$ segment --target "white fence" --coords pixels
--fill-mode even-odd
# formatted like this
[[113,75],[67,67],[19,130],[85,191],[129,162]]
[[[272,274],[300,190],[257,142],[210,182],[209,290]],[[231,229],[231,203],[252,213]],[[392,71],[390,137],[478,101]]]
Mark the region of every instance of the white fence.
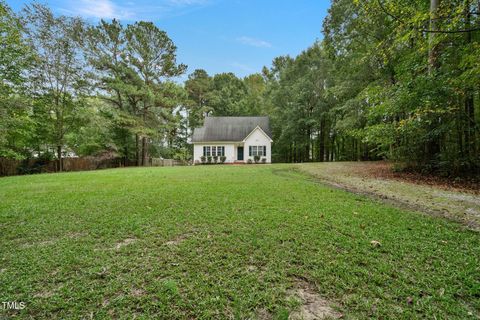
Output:
[[184,161],[177,160],[171,159],[151,158],[150,161],[150,165],[153,166],[183,166],[188,165],[188,162]]

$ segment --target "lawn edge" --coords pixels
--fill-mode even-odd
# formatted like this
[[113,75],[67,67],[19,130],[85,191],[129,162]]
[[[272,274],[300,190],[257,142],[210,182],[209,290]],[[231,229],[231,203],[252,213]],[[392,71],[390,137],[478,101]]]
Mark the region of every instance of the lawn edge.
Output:
[[381,194],[365,190],[360,189],[356,187],[344,184],[318,176],[300,168],[292,165],[292,166],[286,168],[273,170],[272,173],[287,178],[287,175],[283,175],[279,172],[291,171],[303,175],[305,180],[335,189],[358,195],[364,196],[370,199],[404,210],[412,211],[424,215],[436,218],[440,218],[456,224],[462,229],[480,233],[480,224],[473,221],[469,221],[458,219],[454,217],[444,210],[434,210],[421,205],[419,205],[404,201]]

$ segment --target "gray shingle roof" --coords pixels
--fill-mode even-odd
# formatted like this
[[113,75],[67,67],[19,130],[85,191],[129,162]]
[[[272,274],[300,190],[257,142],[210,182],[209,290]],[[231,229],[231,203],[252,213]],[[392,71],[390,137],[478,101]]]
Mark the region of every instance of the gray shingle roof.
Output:
[[269,117],[265,116],[260,117],[206,117],[204,121],[204,126],[199,128],[195,128],[192,137],[192,142],[221,141],[242,141],[258,126],[270,137],[272,137],[269,124]]

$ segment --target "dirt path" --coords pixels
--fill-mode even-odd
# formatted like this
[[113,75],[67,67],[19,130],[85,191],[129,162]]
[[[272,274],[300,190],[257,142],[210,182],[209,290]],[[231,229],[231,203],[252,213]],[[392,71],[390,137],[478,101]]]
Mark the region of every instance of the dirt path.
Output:
[[318,163],[298,164],[293,167],[310,175],[326,184],[353,192],[373,196],[406,208],[450,219],[461,223],[471,229],[480,230],[480,196],[475,189],[465,189],[443,183],[439,185],[434,183],[403,178],[391,173],[386,162],[336,162],[334,163]]

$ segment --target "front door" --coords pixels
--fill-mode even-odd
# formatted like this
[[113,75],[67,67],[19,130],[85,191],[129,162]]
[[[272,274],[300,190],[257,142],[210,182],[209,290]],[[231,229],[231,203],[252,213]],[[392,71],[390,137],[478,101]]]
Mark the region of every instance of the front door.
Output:
[[237,160],[242,161],[244,160],[244,147],[239,147],[241,146],[237,147]]

